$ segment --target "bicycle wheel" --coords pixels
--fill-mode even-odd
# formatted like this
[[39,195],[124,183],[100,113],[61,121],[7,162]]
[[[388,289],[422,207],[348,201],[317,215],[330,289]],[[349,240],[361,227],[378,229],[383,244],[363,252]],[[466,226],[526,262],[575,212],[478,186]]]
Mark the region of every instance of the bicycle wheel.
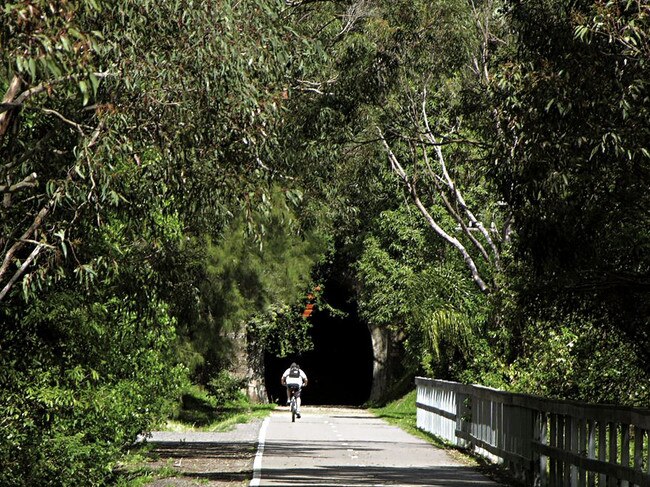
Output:
[[291,416],[292,422],[295,422],[296,416],[296,401],[295,397],[292,397],[290,405],[291,411]]

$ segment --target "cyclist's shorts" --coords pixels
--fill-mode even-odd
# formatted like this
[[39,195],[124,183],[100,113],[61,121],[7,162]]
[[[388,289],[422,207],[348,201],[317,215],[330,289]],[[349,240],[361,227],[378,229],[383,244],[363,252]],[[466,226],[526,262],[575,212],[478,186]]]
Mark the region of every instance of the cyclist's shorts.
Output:
[[287,388],[291,390],[296,398],[301,396],[301,386],[297,384],[289,384],[288,383]]

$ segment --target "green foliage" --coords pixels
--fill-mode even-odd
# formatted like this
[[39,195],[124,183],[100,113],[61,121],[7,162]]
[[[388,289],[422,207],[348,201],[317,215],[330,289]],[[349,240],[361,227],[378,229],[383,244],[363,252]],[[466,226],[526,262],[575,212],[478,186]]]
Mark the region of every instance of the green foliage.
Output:
[[559,328],[550,323],[530,323],[524,338],[525,349],[522,355],[513,363],[509,372],[511,382],[515,390],[549,397],[568,398],[592,402],[644,407],[650,404],[650,394],[642,364],[637,357],[629,353],[629,347],[616,330],[605,330],[592,324],[579,321],[574,323],[570,322]]
[[[250,345],[258,352],[263,350],[282,358],[306,352],[312,350],[314,345],[309,334],[311,327],[310,322],[302,317],[304,306],[301,301],[300,305],[271,308],[264,314],[258,314],[249,321],[247,327]],[[256,352],[250,349],[249,356],[255,356]]]
[[[366,238],[364,250],[358,262],[358,276],[362,289],[359,300],[359,315],[374,325],[386,326],[403,339],[411,366],[422,367],[425,373],[433,373],[433,368],[451,354],[445,349],[445,355],[441,356],[441,344],[450,347],[463,355],[472,353],[467,346],[469,338],[485,324],[486,303],[468,281],[462,278],[463,272],[462,263],[444,259],[445,248],[431,236],[418,217],[405,210],[382,212],[374,233]],[[448,377],[449,372],[438,370]]]
[[[166,429],[174,431],[226,431],[233,428],[235,424],[247,422],[251,420],[266,417],[274,408],[275,404],[252,404],[247,398],[240,394],[232,399],[223,402],[203,388],[196,385],[191,385],[184,388],[179,402],[166,424]],[[226,380],[227,384],[232,384],[232,378]]]
[[[647,364],[635,358],[648,356],[648,187],[649,136],[648,9],[642,2],[569,2],[564,0],[484,2],[451,1],[305,2],[290,8],[279,0],[175,2],[85,0],[31,1],[6,2],[0,10],[0,89],[6,101],[0,114],[0,249],[0,426],[0,484],[11,485],[102,484],[120,451],[164,416],[186,374],[184,363],[224,402],[239,386],[225,375],[238,334],[248,333],[249,355],[260,360],[265,351],[283,356],[310,349],[309,322],[300,317],[317,263],[321,272],[337,272],[359,304],[359,314],[369,325],[387,328],[405,352],[405,368],[493,386],[589,400],[647,404]],[[416,184],[423,203],[442,227],[467,247],[474,245],[446,208],[422,146],[424,107],[431,132],[440,141],[449,173],[480,220],[493,224],[502,266],[492,258],[477,258],[477,266],[496,291],[486,298],[473,287],[462,259],[427,228],[388,166],[376,139],[378,126]]]
[[648,179],[650,160],[647,155],[649,139],[648,83],[647,34],[647,8],[635,2],[581,2],[569,9],[565,1],[549,1],[536,4],[513,2],[509,17],[517,37],[495,75],[493,104],[501,132],[495,137],[492,177],[512,212],[517,226],[517,258],[521,264],[518,269],[524,274],[518,281],[522,307],[545,321],[557,318],[556,309],[561,307],[569,318],[579,312],[585,322],[597,324],[605,330],[615,326],[630,338],[631,351],[647,358],[650,343],[648,333],[648,238]]
[[[404,342],[411,363],[442,376],[507,388],[530,380],[510,372],[513,362],[520,368],[537,336],[529,330],[530,314],[550,329],[577,332],[588,325],[607,332],[603,339],[623,355],[648,355],[647,243],[648,225],[644,202],[647,198],[647,8],[637,2],[484,2],[471,6],[464,2],[378,3],[344,12],[349,6],[329,3],[321,8],[299,9],[316,27],[331,57],[317,87],[322,93],[305,95],[300,137],[327,132],[335,163],[329,162],[324,177],[341,185],[348,208],[340,213],[343,224],[336,229],[339,254],[356,273],[349,288],[357,294],[362,319],[389,329]],[[392,148],[412,176],[425,205],[445,230],[454,235],[456,223],[443,211],[440,199],[426,189],[437,185],[425,166],[418,142],[422,132],[421,107],[425,87],[428,122],[440,142],[452,177],[472,208],[478,208],[479,218],[504,231],[492,234],[501,253],[501,268],[477,258],[479,270],[489,276],[497,291],[487,299],[475,295],[458,260],[415,223],[418,216],[395,210],[404,202],[385,168],[384,156],[365,143],[376,138],[375,125],[383,127]],[[583,391],[563,387],[564,394],[601,400],[586,372],[579,373]],[[598,370],[600,358],[583,354],[583,370]],[[562,381],[541,373],[532,380],[552,386]],[[634,360],[615,369],[637,370]],[[597,347],[597,340],[584,342],[585,350]],[[328,114],[315,120],[313,112]],[[611,337],[616,328],[625,332]]]
[[206,389],[210,395],[214,398],[217,404],[223,404],[234,401],[243,397],[242,391],[246,386],[246,380],[241,378],[236,378],[226,370],[221,370],[218,375],[210,380],[206,386]]
[[[290,343],[296,343],[288,337],[301,335],[306,341],[306,332],[299,307],[303,303],[312,267],[321,259],[327,248],[327,239],[318,228],[302,229],[286,194],[276,188],[260,205],[249,221],[235,217],[217,242],[211,239],[191,245],[197,260],[193,265],[196,273],[189,277],[195,282],[198,298],[176,312],[183,317],[183,333],[190,340],[193,350],[200,355],[202,364],[197,370],[204,383],[222,368],[229,365],[231,348],[237,333],[247,333],[251,342],[266,349],[284,348]],[[250,233],[251,219],[255,228],[263,228],[263,233]],[[296,332],[288,323],[295,323],[300,332]]]
[[[399,181],[392,175],[383,150],[375,143],[379,125],[417,182],[425,205],[445,229],[468,244],[434,190],[437,180],[429,175],[419,142],[422,132],[422,106],[425,89],[427,93],[426,106],[434,133],[441,138],[452,176],[480,217],[499,226],[504,221],[485,175],[485,169],[475,162],[486,155],[480,144],[472,143],[478,134],[465,122],[464,115],[473,111],[462,105],[466,91],[482,83],[473,72],[472,62],[480,56],[483,39],[477,14],[467,2],[439,1],[434,2],[376,2],[351,6],[332,2],[317,8],[297,8],[307,21],[300,26],[303,32],[313,28],[329,54],[325,66],[302,86],[304,94],[295,107],[298,140],[308,149],[311,136],[319,145],[328,144],[329,155],[312,161],[318,175],[339,190],[334,194],[343,200],[336,215],[340,223],[335,230],[339,265],[335,271],[345,274],[351,292],[356,293],[361,318],[374,327],[384,327],[406,348],[408,368],[421,367],[429,373],[441,363],[446,374],[459,374],[450,365],[459,357],[440,346],[449,347],[461,355],[471,355],[467,337],[487,325],[489,306],[468,284],[462,259],[447,250],[421,222],[421,216],[410,210]],[[479,261],[478,266],[490,277],[498,278],[488,262]],[[340,201],[326,193],[327,201]]]
[[178,361],[201,363],[207,355],[219,367],[228,362],[229,348],[201,340],[235,329],[243,320],[272,304],[295,298],[308,278],[311,262],[317,261],[323,239],[314,228],[304,230],[292,215],[301,206],[302,191],[287,178],[274,187],[274,168],[286,90],[300,53],[295,47],[293,33],[279,17],[283,4],[275,1],[222,2],[216,12],[213,3],[77,0],[62,2],[12,2],[0,10],[0,88],[12,103],[0,116],[0,178],[4,199],[0,211],[2,392],[3,437],[0,441],[3,485],[74,484],[102,484],[121,450],[163,418],[185,371]]
[[2,474],[2,485],[73,485],[82,476],[88,484],[100,483],[110,472],[112,465],[120,451],[132,443],[137,435],[151,427],[169,408],[168,398],[173,396],[182,376],[182,368],[171,368],[171,348],[174,338],[174,329],[162,304],[152,311],[152,318],[145,318],[129,308],[127,303],[117,299],[89,302],[84,297],[61,291],[50,294],[47,304],[42,301],[34,302],[26,310],[20,323],[13,322],[13,332],[3,334],[2,347],[2,398],[0,406],[4,420],[0,451],[4,468]]

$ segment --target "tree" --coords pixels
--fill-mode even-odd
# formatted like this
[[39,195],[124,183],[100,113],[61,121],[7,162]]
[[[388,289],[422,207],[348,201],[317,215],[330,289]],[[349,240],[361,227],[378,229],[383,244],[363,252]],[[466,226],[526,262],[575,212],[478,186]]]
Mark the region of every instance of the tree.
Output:
[[[286,94],[295,67],[294,33],[280,22],[281,2],[221,2],[217,12],[214,3],[78,0],[57,2],[23,1],[5,5],[0,15],[1,69],[0,145],[3,204],[0,220],[0,323],[3,373],[1,415],[8,432],[0,441],[4,484],[15,485],[75,482],[80,471],[89,485],[104,482],[120,449],[164,414],[165,396],[172,396],[184,373],[172,351],[179,349],[177,331],[196,324],[183,321],[182,309],[201,315],[201,303],[209,302],[211,290],[198,284],[210,261],[203,247],[191,247],[188,243],[214,240],[216,249],[235,222],[246,229],[246,242],[253,250],[262,243],[282,243],[272,234],[288,228],[265,216],[264,211],[300,205],[299,190],[287,179],[275,190],[273,162]],[[261,301],[286,299],[276,270],[262,277],[269,280]],[[288,276],[286,287],[297,286],[313,256],[301,256],[298,275]],[[291,243],[301,242],[300,229],[293,228]],[[102,434],[97,433],[106,415],[111,418]],[[258,202],[274,198],[274,203],[257,208]],[[295,248],[309,251],[309,243]]]
[[513,49],[505,52],[492,84],[497,128],[493,156],[495,161],[490,174],[513,213],[517,229],[517,258],[520,262],[522,307],[542,318],[560,307],[568,316],[576,312],[605,329],[613,327],[625,332],[636,352],[647,358],[650,345],[648,334],[648,264],[646,248],[649,236],[647,211],[649,162],[648,153],[648,95],[647,7],[641,2],[576,2],[550,1],[533,5],[520,2],[510,2],[509,18],[516,33]]

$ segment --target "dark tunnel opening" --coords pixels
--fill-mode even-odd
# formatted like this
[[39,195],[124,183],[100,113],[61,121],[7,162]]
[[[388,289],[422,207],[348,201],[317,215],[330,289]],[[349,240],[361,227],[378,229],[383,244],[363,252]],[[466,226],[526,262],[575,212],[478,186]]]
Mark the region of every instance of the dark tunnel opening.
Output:
[[303,403],[307,405],[336,405],[359,406],[366,402],[369,397],[372,384],[372,372],[373,356],[371,338],[367,326],[358,319],[355,304],[346,303],[342,298],[326,291],[325,298],[329,304],[347,313],[344,317],[333,317],[327,312],[316,309],[309,319],[312,323],[311,334],[314,346],[313,350],[299,355],[279,358],[267,353],[265,357],[265,381],[270,401],[282,404],[286,401],[286,390],[280,383],[281,375],[293,361],[297,362],[307,375],[309,380],[308,386],[303,392]]

